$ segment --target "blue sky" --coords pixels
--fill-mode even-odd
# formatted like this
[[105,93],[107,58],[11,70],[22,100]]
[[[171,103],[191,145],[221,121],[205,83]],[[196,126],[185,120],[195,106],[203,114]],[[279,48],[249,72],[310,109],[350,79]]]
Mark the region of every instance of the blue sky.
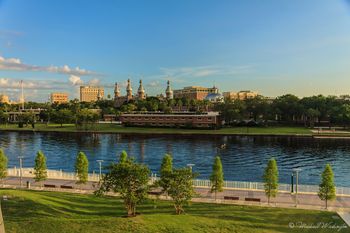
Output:
[[327,0],[263,1],[259,0],[225,1],[166,0],[98,1],[88,0],[84,1],[10,0],[0,0],[0,93],[8,94],[15,102],[18,98],[18,81],[23,79],[25,83],[25,93],[27,100],[43,101],[47,99],[49,93],[56,90],[70,93],[71,98],[78,96],[77,87],[82,83],[103,85],[111,95],[114,82],[124,83],[130,75],[136,91],[138,80],[142,77],[147,92],[152,95],[164,92],[167,78],[171,80],[174,89],[192,85],[211,86],[215,84],[223,91],[255,90],[266,96],[276,96],[288,93],[304,96],[319,94],[331,95],[350,94],[350,12],[349,1],[339,0]]

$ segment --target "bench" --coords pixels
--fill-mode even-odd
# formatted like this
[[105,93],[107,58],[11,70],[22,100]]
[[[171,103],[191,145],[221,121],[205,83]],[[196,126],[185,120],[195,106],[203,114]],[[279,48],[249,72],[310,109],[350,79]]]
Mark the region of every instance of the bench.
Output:
[[60,188],[65,189],[73,189],[73,186],[63,185],[61,185]]
[[56,185],[50,184],[44,184],[44,187],[47,188],[56,188]]
[[163,192],[157,191],[149,191],[148,194],[151,195],[159,195]]
[[231,196],[224,196],[224,200],[239,200],[239,197]]
[[259,198],[245,198],[245,201],[256,202],[261,202],[261,199]]

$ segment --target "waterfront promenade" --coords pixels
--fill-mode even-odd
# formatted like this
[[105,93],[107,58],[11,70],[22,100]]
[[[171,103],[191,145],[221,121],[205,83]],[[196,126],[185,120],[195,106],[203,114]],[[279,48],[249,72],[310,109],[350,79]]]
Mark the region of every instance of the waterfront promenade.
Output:
[[[237,188],[225,188],[223,192],[217,193],[217,199],[215,200],[213,193],[210,193],[210,187],[205,187],[195,186],[195,190],[198,195],[193,201],[198,202],[212,202],[232,204],[253,205],[278,207],[291,208],[311,209],[324,210],[324,202],[320,200],[316,193],[306,193],[301,192],[296,195],[295,193],[291,194],[290,192],[282,191],[279,192],[277,197],[271,200],[270,206],[268,205],[264,190]],[[33,178],[27,177],[22,178],[22,186],[20,187],[20,179],[16,176],[10,176],[4,179],[3,186],[5,188],[19,188],[27,189],[27,182],[31,183],[29,189],[37,190],[58,191],[91,194],[98,188],[98,181],[89,181],[85,184],[79,185],[75,183],[77,181],[70,179],[49,179],[40,183],[36,183]],[[338,195],[335,201],[330,202],[329,206],[329,210],[350,212],[350,195]],[[226,200],[225,197],[233,197],[239,200]],[[246,201],[246,198],[260,200],[258,201]],[[165,196],[161,196],[160,198],[165,198]],[[65,187],[67,188],[61,188],[61,186]]]

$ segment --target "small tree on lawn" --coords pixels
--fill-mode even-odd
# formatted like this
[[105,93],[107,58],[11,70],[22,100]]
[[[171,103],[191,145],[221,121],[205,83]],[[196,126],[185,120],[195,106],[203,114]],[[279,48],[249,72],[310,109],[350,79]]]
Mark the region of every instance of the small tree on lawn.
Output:
[[183,206],[189,203],[189,201],[193,198],[195,194],[192,181],[194,177],[194,176],[190,168],[181,168],[179,169],[173,169],[173,171],[171,175],[170,184],[168,192],[169,196],[173,199],[176,212],[176,214],[180,214],[184,212]]
[[322,174],[322,178],[321,183],[319,186],[319,190],[318,195],[320,199],[325,201],[326,209],[328,208],[328,201],[333,200],[336,198],[336,190],[334,182],[334,175],[331,167],[330,164],[327,164]]
[[80,152],[79,153],[77,156],[75,165],[75,169],[78,179],[77,184],[84,184],[87,182],[88,178],[88,160],[85,154],[86,153]]
[[119,159],[119,163],[122,163],[127,161],[127,156],[128,158],[127,152],[124,150],[123,150],[120,155]]
[[47,173],[46,158],[42,151],[38,151],[35,159],[34,174],[35,175],[34,179],[36,182],[40,182],[46,180],[47,178]]
[[149,189],[149,178],[150,172],[149,168],[145,165],[135,163],[132,158],[127,158],[127,160],[123,162],[117,163],[113,163],[109,168],[109,172],[103,177],[102,182],[101,188],[94,193],[97,195],[101,195],[108,191],[112,191],[119,194],[123,200],[128,216],[136,216],[136,206],[147,198],[147,196]]
[[163,158],[160,170],[160,180],[159,180],[157,185],[158,185],[162,188],[162,192],[166,194],[166,196],[168,196],[168,192],[170,185],[172,170],[173,170],[172,163],[172,159],[171,155],[167,154],[165,154],[165,156]]
[[211,185],[211,190],[212,194],[214,191],[215,195],[215,201],[217,197],[217,192],[222,192],[223,190],[224,181],[224,177],[221,160],[219,156],[216,156],[214,161],[212,173],[210,177]]
[[0,151],[0,178],[2,183],[3,183],[3,179],[6,178],[7,174],[7,167],[8,159],[3,150],[1,148]]
[[272,197],[276,197],[276,196],[278,192],[278,170],[277,163],[275,159],[270,159],[268,163],[263,176],[265,193],[268,199],[268,203],[270,203],[270,198]]

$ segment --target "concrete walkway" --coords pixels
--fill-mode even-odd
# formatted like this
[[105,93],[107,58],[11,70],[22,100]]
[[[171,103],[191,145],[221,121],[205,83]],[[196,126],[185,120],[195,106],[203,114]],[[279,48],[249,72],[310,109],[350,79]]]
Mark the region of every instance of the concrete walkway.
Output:
[[[5,228],[3,218],[1,206],[1,203],[0,205],[0,233],[5,233]],[[1,199],[0,201],[1,202]]]

